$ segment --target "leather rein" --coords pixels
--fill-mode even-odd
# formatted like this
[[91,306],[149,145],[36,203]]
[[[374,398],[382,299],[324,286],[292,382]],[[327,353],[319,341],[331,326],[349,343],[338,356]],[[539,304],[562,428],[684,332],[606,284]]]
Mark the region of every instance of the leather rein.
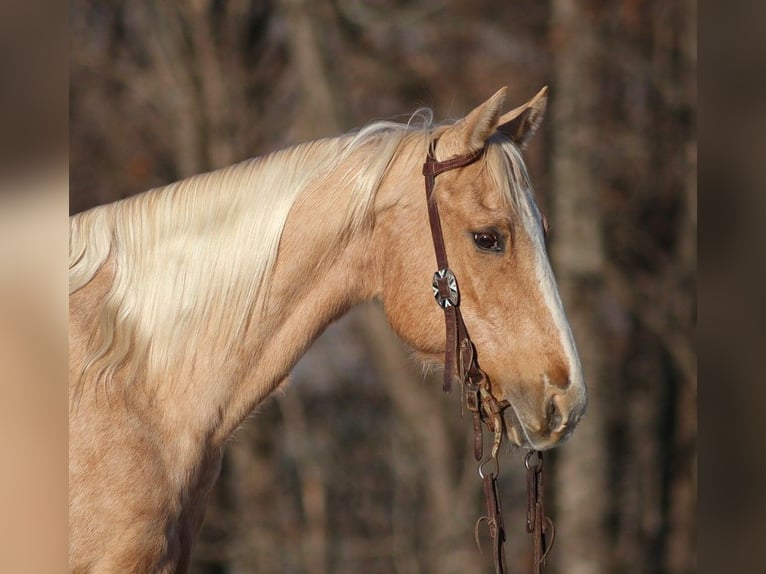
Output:
[[[449,267],[437,202],[433,193],[436,178],[439,174],[473,164],[485,154],[485,148],[440,162],[434,157],[438,138],[431,142],[423,169],[430,227],[438,269],[434,274],[432,287],[436,302],[444,311],[446,331],[445,360],[443,390],[450,393],[455,366],[460,380],[464,407],[472,414],[474,438],[474,456],[479,463],[478,472],[483,481],[487,513],[476,522],[475,533],[477,546],[479,542],[478,529],[482,522],[486,522],[493,547],[493,556],[496,574],[505,574],[507,570],[504,548],[505,533],[498,487],[499,466],[498,455],[505,431],[502,411],[511,405],[508,401],[498,401],[492,394],[489,378],[478,364],[474,345],[470,338],[460,310],[460,295],[456,276]],[[545,514],[543,504],[543,460],[541,451],[529,451],[526,457],[528,499],[526,528],[533,536],[533,573],[540,574],[553,541],[554,532],[552,521]],[[483,423],[494,436],[490,455],[483,459]],[[494,462],[494,468],[485,473],[484,467],[490,461]]]

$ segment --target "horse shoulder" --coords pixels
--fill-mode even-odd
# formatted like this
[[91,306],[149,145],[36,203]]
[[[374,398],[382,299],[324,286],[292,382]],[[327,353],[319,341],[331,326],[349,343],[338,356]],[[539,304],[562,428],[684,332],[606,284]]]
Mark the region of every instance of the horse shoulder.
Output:
[[180,558],[180,544],[167,538],[187,538],[180,530],[183,526],[170,524],[169,518],[180,514],[177,502],[173,501],[171,481],[164,464],[160,440],[146,418],[138,418],[121,390],[123,383],[118,372],[106,388],[87,374],[83,378],[82,369],[99,322],[99,317],[113,280],[113,270],[107,262],[94,276],[90,282],[70,296],[69,317],[70,341],[70,413],[69,470],[70,571],[162,571],[158,564],[176,564]]

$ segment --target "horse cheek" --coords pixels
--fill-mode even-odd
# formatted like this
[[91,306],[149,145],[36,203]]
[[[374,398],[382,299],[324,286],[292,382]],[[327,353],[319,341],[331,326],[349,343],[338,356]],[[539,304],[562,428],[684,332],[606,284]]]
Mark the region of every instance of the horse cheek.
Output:
[[[404,261],[412,262],[423,258],[422,254],[411,253],[412,249],[400,249],[400,257],[389,259],[389,269],[384,283],[383,300],[386,314],[390,324],[400,338],[417,351],[428,354],[444,353],[443,322],[439,323],[441,312],[431,296],[430,273],[424,273],[423,268],[430,268],[433,264],[419,268],[405,266],[397,263]],[[441,338],[436,334],[442,334]]]

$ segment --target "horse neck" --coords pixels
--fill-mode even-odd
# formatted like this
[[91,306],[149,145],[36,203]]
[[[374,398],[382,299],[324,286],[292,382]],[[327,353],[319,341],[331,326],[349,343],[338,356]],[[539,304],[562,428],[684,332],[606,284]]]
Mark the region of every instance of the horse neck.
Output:
[[[329,176],[313,182],[293,205],[281,236],[279,250],[264,305],[268,312],[260,314],[263,324],[249,330],[249,339],[244,346],[258,360],[253,371],[258,395],[252,400],[254,405],[282,380],[308,347],[327,325],[357,304],[380,296],[383,288],[383,275],[390,233],[402,232],[391,228],[391,212],[424,208],[421,195],[410,193],[413,189],[420,190],[420,166],[419,139],[413,138],[415,145],[411,141],[380,155],[387,157],[386,168],[369,200],[365,216],[355,223],[349,223],[349,211],[341,207],[357,201],[350,196],[359,192],[352,181],[359,181],[342,168]],[[364,166],[369,161],[370,151],[362,149],[347,159],[350,164]],[[248,386],[246,377],[240,385]]]
[[319,208],[305,204],[291,213],[286,225],[264,306],[268,311],[260,314],[260,324],[251,327],[242,346],[243,377],[235,376],[232,381],[233,395],[240,406],[234,410],[239,415],[248,412],[279,385],[316,337],[333,321],[354,306],[375,296],[378,282],[374,265],[374,256],[369,251],[371,230],[360,230],[339,244],[326,232],[331,230],[326,225],[329,206]]
[[[179,419],[188,418],[189,409],[205,405],[206,413],[200,413],[202,426],[215,426],[214,441],[223,441],[257,405],[283,381],[299,358],[329,323],[357,304],[374,297],[379,290],[374,250],[370,251],[373,228],[367,224],[342,232],[346,225],[345,216],[338,207],[348,201],[353,189],[341,176],[336,181],[331,174],[309,184],[293,204],[282,230],[278,253],[261,296],[253,308],[241,336],[235,344],[217,335],[214,329],[196,341],[195,348],[187,354],[187,361],[175,367],[178,382],[159,381],[155,389],[155,397],[165,394],[166,403],[179,413]],[[184,405],[178,400],[177,384],[193,387],[182,394],[192,400],[194,404]]]
[[[86,253],[87,269],[69,271],[77,286],[70,301],[78,336],[72,337],[75,378],[87,355],[89,337],[118,313],[108,301],[128,301],[134,331],[121,330],[128,367],[115,371],[112,400],[122,394],[158,412],[165,428],[188,429],[186,435],[221,444],[262,399],[275,389],[309,345],[328,324],[356,304],[378,295],[381,290],[380,264],[385,256],[379,247],[383,245],[373,224],[379,214],[397,203],[403,163],[407,163],[407,172],[417,173],[417,164],[377,153],[377,169],[369,169],[370,149],[359,148],[334,168],[318,176],[289,174],[284,177],[301,184],[296,189],[278,188],[293,196],[278,238],[279,246],[265,282],[242,289],[231,287],[251,276],[250,254],[263,244],[248,217],[266,211],[249,203],[250,194],[279,183],[279,173],[265,173],[249,163],[246,173],[236,167],[227,168],[234,177],[227,180],[214,174],[189,180],[202,194],[188,196],[184,182],[114,206],[73,218],[73,227],[89,231],[73,233],[75,253],[99,243],[104,259]],[[359,179],[355,170],[362,170],[366,182],[374,181],[377,192],[355,203]],[[233,198],[226,197],[220,181],[236,181],[247,190]],[[367,207],[355,211],[369,217],[349,217],[348,204]],[[109,285],[120,286],[120,274],[126,288],[117,288],[117,298],[108,298]],[[213,223],[220,212],[228,219],[229,227]],[[176,197],[192,208],[179,213]],[[166,214],[161,223],[150,223],[160,210]],[[120,249],[110,250],[109,237],[116,237]],[[87,267],[102,269],[88,280]],[[207,250],[214,255],[204,260],[200,255]],[[139,221],[139,228],[130,228],[130,221]],[[212,214],[203,218],[200,206]],[[101,232],[103,241],[90,241]]]

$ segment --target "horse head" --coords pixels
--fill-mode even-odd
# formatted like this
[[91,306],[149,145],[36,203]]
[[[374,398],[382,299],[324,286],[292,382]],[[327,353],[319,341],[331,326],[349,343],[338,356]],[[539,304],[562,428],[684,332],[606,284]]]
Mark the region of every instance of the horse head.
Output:
[[[437,202],[446,252],[459,286],[459,307],[476,350],[477,361],[490,380],[492,394],[499,401],[507,400],[512,408],[506,410],[507,436],[516,444],[540,450],[549,448],[568,438],[585,411],[586,389],[577,350],[564,312],[546,250],[546,223],[534,200],[528,175],[520,152],[543,118],[547,94],[545,88],[527,103],[503,115],[504,88],[459,121],[433,129],[429,137],[438,161],[445,161],[485,149],[480,160],[440,174],[433,190],[433,200]],[[382,298],[389,321],[400,336],[412,346],[420,357],[433,363],[442,360],[445,352],[444,319],[432,297],[431,278],[436,266],[420,172],[405,174],[388,186],[388,208],[381,212],[376,227],[381,228],[382,254]]]

